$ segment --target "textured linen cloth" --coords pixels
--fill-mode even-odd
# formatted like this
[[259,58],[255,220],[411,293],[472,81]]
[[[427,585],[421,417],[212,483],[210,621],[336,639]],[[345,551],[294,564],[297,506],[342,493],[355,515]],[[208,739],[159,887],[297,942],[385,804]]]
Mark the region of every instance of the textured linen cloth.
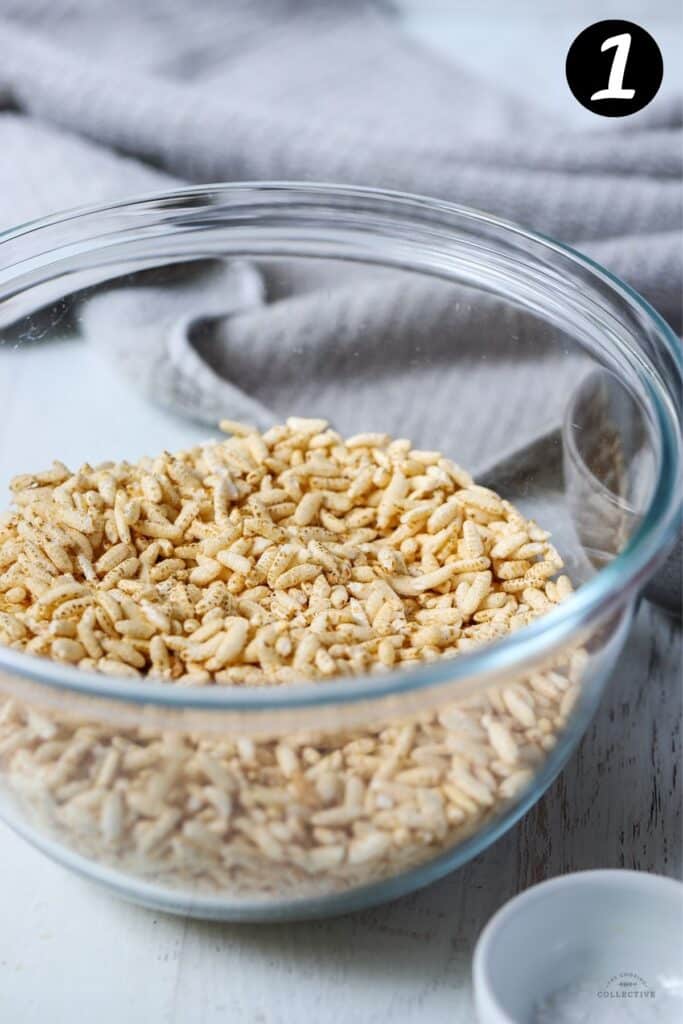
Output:
[[[0,0],[0,197],[0,228],[69,206],[142,193],[183,182],[270,179],[319,180],[409,190],[489,210],[572,244],[591,255],[643,293],[678,330],[681,322],[681,105],[660,100],[622,124],[603,119],[592,132],[569,132],[527,101],[502,94],[401,34],[389,7],[357,2],[326,4],[300,0],[87,0]],[[169,285],[150,283],[110,289],[81,305],[80,326],[89,341],[102,347],[137,387],[178,412],[213,423],[219,415],[242,415],[262,426],[294,408],[328,413],[340,429],[372,428],[391,413],[416,440],[435,436],[434,425],[452,411],[456,393],[459,424],[485,421],[487,450],[505,446],[514,419],[516,440],[545,431],[566,390],[567,376],[539,357],[531,319],[486,299],[453,304],[453,293],[439,283],[375,278],[273,274],[272,268],[207,262]],[[485,462],[480,432],[460,429],[457,454],[475,468]],[[495,371],[481,359],[480,338],[500,346]],[[506,402],[494,401],[503,373]],[[429,408],[410,397],[428,392]]]

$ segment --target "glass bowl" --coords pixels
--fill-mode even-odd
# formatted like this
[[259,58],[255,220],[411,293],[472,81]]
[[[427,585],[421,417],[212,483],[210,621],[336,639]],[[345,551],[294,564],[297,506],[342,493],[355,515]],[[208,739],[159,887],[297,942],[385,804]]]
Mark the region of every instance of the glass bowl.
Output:
[[[188,686],[109,677],[0,645],[0,812],[10,826],[55,860],[127,898],[160,909],[226,920],[272,920],[332,914],[378,903],[429,883],[479,853],[514,823],[546,789],[585,730],[625,638],[638,594],[673,542],[679,517],[681,368],[677,341],[661,318],[629,288],[579,253],[481,212],[412,196],[336,186],[274,183],[191,188],[32,222],[0,237],[0,379],[5,409],[0,469],[3,488],[14,474],[43,469],[56,457],[76,466],[188,447],[218,433],[212,424],[247,407],[258,417],[322,416],[343,434],[381,430],[456,460],[551,532],[576,591],[531,624],[453,659],[435,658],[407,668],[317,684]],[[610,376],[609,401],[592,403],[581,440],[568,413],[598,374]],[[577,471],[576,451],[593,452],[589,474]],[[625,496],[629,515],[605,499],[605,492]],[[227,295],[236,274],[245,286]]]

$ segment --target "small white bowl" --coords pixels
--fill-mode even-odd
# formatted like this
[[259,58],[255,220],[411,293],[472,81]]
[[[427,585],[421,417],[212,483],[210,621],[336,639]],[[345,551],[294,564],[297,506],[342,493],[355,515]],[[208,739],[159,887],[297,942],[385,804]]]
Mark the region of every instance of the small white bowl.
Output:
[[[477,942],[473,963],[475,1003],[480,1024],[534,1024],[538,1022],[570,1020],[607,1021],[618,1011],[627,1011],[624,1020],[683,1021],[683,883],[643,872],[620,870],[598,870],[568,874],[532,887],[506,904],[488,923]],[[573,1017],[566,1006],[574,1000]]]

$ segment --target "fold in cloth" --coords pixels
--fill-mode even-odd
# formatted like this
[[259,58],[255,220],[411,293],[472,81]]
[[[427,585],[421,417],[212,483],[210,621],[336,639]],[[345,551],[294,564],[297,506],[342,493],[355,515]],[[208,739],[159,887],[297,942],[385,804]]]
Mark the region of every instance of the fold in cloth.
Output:
[[[0,223],[3,227],[60,208],[164,188],[188,181],[276,179],[326,180],[414,191],[489,210],[572,244],[592,256],[644,294],[678,330],[681,325],[681,104],[660,99],[622,124],[601,121],[593,132],[568,132],[531,103],[501,93],[404,36],[383,6],[358,2],[327,6],[307,0],[259,0],[226,5],[218,0],[92,0],[86,5],[64,0],[1,0],[0,145],[11,158],[0,162]],[[546,427],[559,384],[551,356],[539,360],[532,320],[481,298],[455,305],[438,283],[342,277],[341,283],[280,273],[276,281],[268,267],[208,263],[167,287],[150,283],[109,287],[80,306],[80,327],[134,383],[163,404],[208,422],[220,415],[243,416],[261,425],[293,407],[326,405],[338,425],[377,418],[378,409],[404,409],[405,433],[424,434],[410,400],[416,389],[429,388],[431,417],[450,418],[453,395],[459,392],[458,423],[477,413],[497,382],[475,351],[478,337],[495,338],[499,370],[519,400],[505,402],[493,428],[505,438],[513,414],[530,435]],[[537,385],[533,404],[523,383],[532,370]],[[476,440],[463,436],[461,447],[476,449]],[[458,386],[467,373],[467,397]]]
[[119,368],[150,398],[212,426],[228,411],[263,429],[293,412],[328,417],[342,433],[390,429],[428,448],[438,436],[472,469],[485,463],[492,450],[508,450],[512,422],[516,446],[531,440],[561,414],[567,392],[567,373],[577,382],[591,361],[565,352],[544,320],[473,288],[396,271],[364,267],[346,282],[344,264],[315,270],[316,287],[266,304],[263,297],[301,278],[288,266],[283,277],[278,265],[202,262],[190,285],[153,283],[116,288],[89,299],[80,309],[81,326],[87,337],[107,355],[115,350]]

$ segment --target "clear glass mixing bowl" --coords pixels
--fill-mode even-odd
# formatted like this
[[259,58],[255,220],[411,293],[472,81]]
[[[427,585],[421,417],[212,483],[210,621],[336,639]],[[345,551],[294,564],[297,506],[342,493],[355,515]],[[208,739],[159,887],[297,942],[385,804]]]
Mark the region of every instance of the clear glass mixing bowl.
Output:
[[[174,409],[153,404],[168,397],[144,360],[124,380],[109,350],[129,331],[135,345],[156,344],[167,327],[153,319],[151,335],[128,318],[152,290],[172,310],[167,331],[190,331],[200,374],[228,373],[233,383],[279,415],[324,416],[343,433],[383,430],[460,461],[552,533],[577,592],[531,625],[467,654],[362,678],[275,687],[193,687],[106,677],[0,646],[0,811],[11,827],[59,862],[125,897],[150,906],[210,918],[264,920],[324,915],[378,903],[426,884],[474,856],[510,827],[546,789],[583,733],[625,638],[637,596],[676,535],[680,488],[680,355],[671,330],[638,295],[588,259],[551,241],[477,211],[404,195],[324,185],[252,184],[199,187],[57,216],[21,227],[0,237],[0,387],[4,411],[0,481],[60,459],[73,466],[185,447],[213,432],[205,423],[235,410],[197,405],[197,395],[177,393]],[[212,317],[222,313],[205,296],[207,277],[246,262],[263,286],[267,308],[238,307],[220,320],[229,361],[218,367]],[[329,386],[336,369],[315,356],[315,339],[326,332],[345,349],[344,388]],[[353,301],[366,302],[368,330],[353,333],[341,314]],[[277,348],[293,307],[303,326],[299,343]],[[585,401],[597,373],[609,381],[609,401]],[[497,721],[516,742],[511,752],[490,728]],[[392,389],[397,380],[411,401],[396,402]],[[569,407],[586,410],[585,421],[565,415]],[[589,452],[589,473],[581,469],[581,451]]]

